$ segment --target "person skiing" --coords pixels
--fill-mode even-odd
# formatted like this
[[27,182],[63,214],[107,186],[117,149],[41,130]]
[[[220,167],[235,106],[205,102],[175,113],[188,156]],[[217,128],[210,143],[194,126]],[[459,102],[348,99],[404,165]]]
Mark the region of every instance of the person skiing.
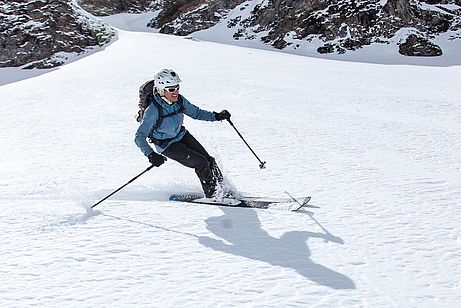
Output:
[[[230,120],[231,115],[226,109],[219,112],[214,112],[203,110],[189,102],[185,97],[179,94],[180,85],[182,81],[177,73],[170,69],[163,69],[154,76],[153,100],[144,111],[140,125],[135,134],[135,143],[154,166],[159,167],[169,158],[176,161],[185,166],[194,169],[199,179],[206,198],[211,198],[215,196],[218,183],[222,183],[223,177],[221,172],[214,159],[183,125],[184,114],[194,119],[206,121],[215,121]],[[148,139],[155,145],[155,151],[148,143]]]

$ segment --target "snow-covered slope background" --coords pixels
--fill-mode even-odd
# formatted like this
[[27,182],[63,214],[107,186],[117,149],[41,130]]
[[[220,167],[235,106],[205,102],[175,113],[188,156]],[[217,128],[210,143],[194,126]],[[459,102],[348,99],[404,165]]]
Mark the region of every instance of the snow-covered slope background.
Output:
[[[0,302],[6,306],[151,306],[172,307],[235,306],[276,307],[457,307],[461,302],[461,208],[461,108],[459,100],[460,66],[445,67],[365,64],[310,58],[154,34],[118,31],[118,40],[101,51],[40,76],[0,86],[0,158],[0,255],[1,269]],[[235,124],[262,159],[267,161],[267,169],[261,171],[256,160],[228,124],[186,120],[186,126],[217,159],[228,179],[242,194],[285,198],[285,191],[297,196],[312,195],[313,208],[303,213],[274,210],[235,209],[167,202],[170,193],[201,191],[194,172],[172,161],[152,170],[92,212],[87,208],[146,168],[149,163],[133,142],[138,87],[162,67],[174,68],[183,78],[182,94],[201,107],[210,110],[229,109]]]

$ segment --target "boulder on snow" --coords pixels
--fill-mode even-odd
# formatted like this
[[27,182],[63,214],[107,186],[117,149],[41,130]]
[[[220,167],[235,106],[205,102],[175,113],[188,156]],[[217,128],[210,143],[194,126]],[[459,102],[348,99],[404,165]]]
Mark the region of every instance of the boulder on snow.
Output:
[[400,44],[399,49],[399,54],[407,56],[439,56],[443,53],[441,48],[435,44],[424,38],[418,36],[414,34],[410,34],[407,38],[404,43]]

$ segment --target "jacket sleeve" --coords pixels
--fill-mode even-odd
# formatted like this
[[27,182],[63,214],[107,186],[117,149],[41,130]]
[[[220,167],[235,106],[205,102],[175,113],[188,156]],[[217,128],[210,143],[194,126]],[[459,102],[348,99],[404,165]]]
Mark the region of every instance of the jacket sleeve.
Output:
[[183,97],[184,114],[185,114],[195,119],[207,121],[216,121],[215,115],[211,112],[206,110],[201,109],[198,107],[189,102],[188,100]]
[[147,141],[147,138],[151,135],[154,125],[158,118],[158,112],[155,107],[151,109],[152,105],[146,109],[143,118],[137,131],[135,135],[135,140],[134,140],[136,144],[147,158],[150,154],[154,151]]

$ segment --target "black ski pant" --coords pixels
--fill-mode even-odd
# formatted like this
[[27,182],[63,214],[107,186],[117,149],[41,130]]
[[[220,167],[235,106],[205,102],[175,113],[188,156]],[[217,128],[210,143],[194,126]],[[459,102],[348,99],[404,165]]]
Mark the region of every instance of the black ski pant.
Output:
[[223,178],[222,174],[217,165],[214,158],[210,156],[200,143],[187,131],[181,140],[170,145],[162,153],[163,155],[178,162],[187,167],[194,168],[199,179],[206,197],[208,198],[212,197],[216,190],[217,182],[222,182]]

